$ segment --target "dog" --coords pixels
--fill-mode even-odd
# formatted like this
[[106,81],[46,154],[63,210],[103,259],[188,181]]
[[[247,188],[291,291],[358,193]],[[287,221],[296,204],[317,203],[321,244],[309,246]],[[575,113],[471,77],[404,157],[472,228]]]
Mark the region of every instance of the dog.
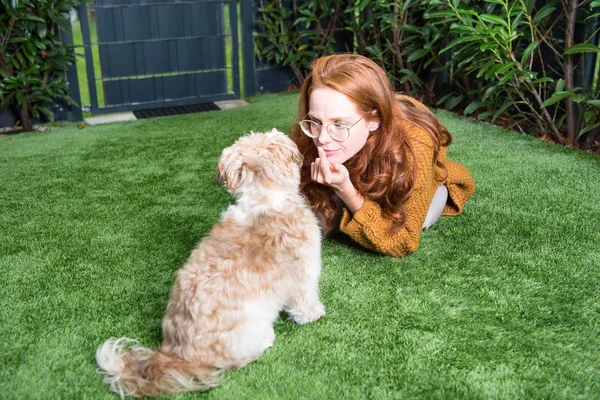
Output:
[[222,383],[222,371],[242,367],[261,356],[263,352],[274,344],[275,334],[273,326],[281,311],[285,310],[294,322],[304,325],[325,315],[325,308],[319,298],[319,279],[321,271],[321,234],[317,219],[299,188],[302,156],[293,141],[284,134],[274,129],[268,133],[251,133],[241,137],[232,145],[224,149],[218,163],[216,180],[233,195],[235,202],[223,214],[208,236],[201,240],[177,275],[162,323],[163,342],[158,351],[139,346],[135,340],[124,338],[108,340],[97,349],[96,358],[99,369],[110,389],[122,396],[153,396],[184,391],[205,390]]

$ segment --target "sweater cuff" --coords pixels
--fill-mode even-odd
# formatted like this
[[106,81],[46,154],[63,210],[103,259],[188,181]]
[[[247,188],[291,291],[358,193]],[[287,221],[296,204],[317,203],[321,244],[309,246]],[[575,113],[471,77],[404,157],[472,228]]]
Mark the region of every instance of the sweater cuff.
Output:
[[365,198],[364,203],[358,211],[352,215],[348,209],[344,206],[342,217],[340,223],[340,231],[351,236],[360,232],[363,226],[370,223],[375,219],[378,219],[381,211],[377,203]]

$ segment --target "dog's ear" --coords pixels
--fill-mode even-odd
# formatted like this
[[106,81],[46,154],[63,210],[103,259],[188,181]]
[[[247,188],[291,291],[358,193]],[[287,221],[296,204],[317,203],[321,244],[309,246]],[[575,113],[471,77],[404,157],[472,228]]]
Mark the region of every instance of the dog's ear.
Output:
[[217,166],[216,175],[216,182],[218,186],[223,186],[226,181],[226,180],[223,174],[222,165],[220,161]]
[[292,160],[300,167],[302,167],[304,158],[303,156],[297,148],[293,149],[292,150]]
[[216,181],[219,186],[224,186],[231,192],[235,191],[243,179],[243,165],[233,164],[230,158],[230,154],[224,152],[218,162],[216,174]]
[[224,179],[223,174],[220,169],[220,168],[217,167],[217,185],[222,187],[225,182],[225,177]]
[[290,154],[291,161],[295,163],[297,165],[301,167],[303,163],[303,156],[300,152],[296,145],[294,144],[291,145],[286,143],[281,143],[280,146],[286,149]]

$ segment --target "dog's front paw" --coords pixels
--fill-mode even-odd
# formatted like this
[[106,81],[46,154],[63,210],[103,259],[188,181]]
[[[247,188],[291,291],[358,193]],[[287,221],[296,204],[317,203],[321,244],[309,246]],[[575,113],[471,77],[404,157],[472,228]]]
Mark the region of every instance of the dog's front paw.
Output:
[[319,301],[318,303],[310,308],[299,310],[289,310],[290,315],[292,320],[298,324],[306,324],[314,321],[325,315],[325,308],[323,304]]

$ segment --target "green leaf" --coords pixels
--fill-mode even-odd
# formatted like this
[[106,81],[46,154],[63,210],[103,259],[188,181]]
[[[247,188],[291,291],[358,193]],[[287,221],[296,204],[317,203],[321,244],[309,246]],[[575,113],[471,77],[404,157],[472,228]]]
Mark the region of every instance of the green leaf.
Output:
[[27,20],[40,22],[46,24],[46,21],[38,16],[35,15],[29,12],[23,12],[23,15],[24,19],[28,19]]
[[420,49],[416,51],[411,53],[408,57],[407,60],[408,62],[412,62],[419,59],[426,55],[429,51],[426,49]]
[[544,108],[557,103],[569,97],[571,97],[575,95],[576,90],[578,90],[581,88],[573,88],[573,89],[566,91],[558,91],[554,93],[551,97],[544,102],[542,103],[541,107]]
[[482,37],[473,35],[474,36],[462,36],[457,38],[452,41],[444,48],[439,52],[442,53],[454,47],[459,44],[475,41],[480,39]]
[[48,109],[45,107],[38,107],[36,108],[44,114],[48,116],[52,120],[54,117],[53,113]]
[[382,56],[382,51],[379,45],[376,44],[371,46],[366,47],[366,50],[371,54],[379,58],[383,57]]
[[537,48],[537,42],[531,42],[523,52],[521,59],[521,63],[522,65],[526,63],[526,61],[531,53]]
[[505,6],[505,2],[501,0],[485,0],[486,4],[487,3],[497,4],[500,5],[504,7]]
[[[458,68],[462,68],[461,67],[466,64],[471,64],[472,61],[477,55],[478,54],[474,54],[470,56],[461,61],[458,65]],[[477,66],[473,66],[473,68],[477,68]]]
[[484,21],[490,23],[502,25],[507,28],[508,28],[508,24],[506,20],[497,16],[489,14],[483,14],[479,17]]
[[422,33],[422,29],[423,28],[408,24],[403,24],[405,25],[402,25],[401,29],[405,31],[415,33],[420,35]]
[[573,101],[578,104],[583,101],[587,100],[590,96],[590,95],[591,94],[583,92],[585,93],[579,93],[571,95],[570,97],[572,100]]
[[477,100],[468,105],[465,109],[463,113],[465,115],[469,115],[471,114],[484,105],[483,101]]
[[27,105],[27,100],[23,92],[21,91],[17,91],[16,93],[17,107],[20,108]]
[[34,64],[24,72],[25,75],[29,75],[36,71],[40,68],[38,64]]
[[583,135],[588,132],[597,127],[600,126],[600,121],[598,122],[594,123],[596,124],[589,125],[583,128],[578,134],[576,139],[578,139]]
[[565,83],[564,79],[560,78],[556,83],[555,93],[556,92],[562,92],[564,88],[565,84]]
[[585,18],[584,22],[587,22],[589,20],[593,20],[599,17],[600,15],[600,13],[594,13],[592,14],[591,14],[587,17]]
[[600,108],[600,100],[588,100],[586,103],[597,108]]
[[563,53],[566,54],[588,53],[600,53],[600,47],[597,46],[592,44],[586,43],[579,43],[581,44],[576,44],[572,46]]
[[514,62],[510,62],[501,66],[495,73],[498,74],[502,74],[506,72],[515,66],[517,64]]
[[0,99],[1,99],[0,106],[4,108],[11,104],[15,96],[15,92],[10,92],[7,96],[2,99],[3,98],[1,96]]
[[21,52],[17,52],[15,55],[16,59],[20,62],[22,67],[24,67],[26,66],[26,62]]
[[537,26],[541,25],[542,21],[543,20],[549,15],[553,13],[556,8],[553,3],[548,3],[537,12],[533,18],[533,23]]
[[509,71],[506,71],[505,75],[498,81],[498,85],[503,85],[512,79],[514,75],[515,75],[517,71],[513,70]]
[[453,109],[457,106],[463,101],[465,96],[463,95],[457,95],[459,96],[454,96],[448,99],[449,100],[445,103],[445,107],[447,110],[451,110]]
[[479,78],[487,71],[488,71],[491,66],[494,65],[495,61],[493,59],[488,61],[487,62],[480,66],[476,66],[475,69],[477,69],[477,73],[476,77]]
[[33,46],[32,41],[27,41],[29,42],[26,42],[25,46],[30,54],[34,54],[36,53],[36,49],[34,45]]
[[497,110],[493,117],[491,122],[494,123],[498,117],[500,117],[509,107],[513,106],[513,103],[511,101],[507,101],[499,110]]
[[400,80],[399,78],[400,83],[403,83],[411,79],[415,76],[415,73],[413,71],[406,69],[401,69],[401,70],[397,72],[401,75]]
[[540,84],[552,82],[554,82],[554,80],[552,78],[548,77],[545,77],[533,80],[532,79],[532,83],[537,85]]
[[485,91],[483,96],[482,97],[482,101],[484,101],[499,87],[496,85],[492,85]]
[[442,19],[451,18],[455,18],[456,16],[455,12],[449,11],[437,11],[433,12],[430,12],[432,13],[427,12],[424,14],[424,18],[429,19],[438,18]]
[[483,120],[493,115],[494,113],[494,111],[486,111],[477,115],[478,120]]
[[[34,57],[31,53],[27,52],[23,52],[24,56],[32,63],[36,62],[35,61]],[[27,64],[23,64],[24,67]]]
[[449,98],[454,95],[456,94],[454,93],[447,93],[447,94],[443,96],[439,99],[437,100],[436,105],[439,105],[443,103]]
[[37,26],[37,33],[40,38],[45,38],[47,34],[47,27],[46,23],[38,23]]

